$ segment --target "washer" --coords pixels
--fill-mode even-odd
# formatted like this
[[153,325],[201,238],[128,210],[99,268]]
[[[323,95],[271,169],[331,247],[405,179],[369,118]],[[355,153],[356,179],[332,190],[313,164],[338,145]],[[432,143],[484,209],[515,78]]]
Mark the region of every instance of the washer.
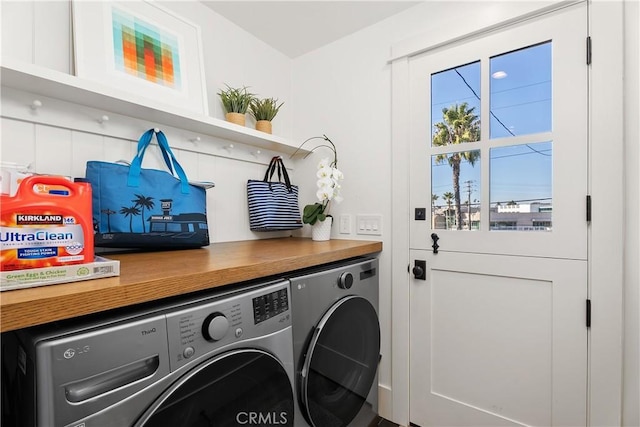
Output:
[[114,427],[189,426],[294,425],[293,371],[290,290],[288,280],[279,280],[269,283],[248,285],[208,297],[199,297],[171,303],[78,324],[78,320],[55,326],[34,327],[17,333],[19,345],[14,383],[19,391],[13,403],[16,426]]
[[[320,269],[309,270],[290,278],[292,303],[296,401],[296,426],[308,425],[316,427],[328,427],[366,425],[377,412],[377,373],[380,357],[380,330],[378,316],[378,259],[357,259],[346,263],[331,264]],[[360,420],[367,420],[366,424],[359,424]]]

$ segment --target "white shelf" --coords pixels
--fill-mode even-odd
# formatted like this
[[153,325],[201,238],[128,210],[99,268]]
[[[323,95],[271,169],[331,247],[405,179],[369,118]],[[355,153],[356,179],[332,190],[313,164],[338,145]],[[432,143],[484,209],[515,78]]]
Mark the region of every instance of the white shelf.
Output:
[[[150,100],[91,81],[57,71],[24,63],[6,58],[2,58],[0,77],[1,85],[81,105],[166,125],[200,134],[224,139],[286,154],[291,154],[296,150],[297,146],[280,137],[264,133],[250,128],[237,125],[215,118],[175,108],[169,105],[159,105]],[[299,152],[306,153],[306,149]]]

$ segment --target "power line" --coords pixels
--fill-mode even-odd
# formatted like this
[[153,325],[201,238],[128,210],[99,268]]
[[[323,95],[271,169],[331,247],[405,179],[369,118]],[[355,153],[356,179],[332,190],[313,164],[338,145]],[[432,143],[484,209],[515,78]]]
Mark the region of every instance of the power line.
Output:
[[[464,83],[471,91],[475,97],[479,100],[481,100],[480,97],[471,86],[458,70],[457,68],[454,68],[454,70],[459,77],[461,78]],[[489,112],[502,126],[508,132],[513,136],[516,136],[490,109]]]
[[458,70],[457,68],[454,68],[454,70],[457,74],[463,81],[465,84],[472,92],[477,99],[480,100],[480,97],[470,85],[464,77]]
[[432,108],[433,110],[434,108],[433,107],[437,107],[442,105],[446,105],[448,106],[452,104],[453,103],[457,103],[463,101],[476,99],[472,96],[467,96],[469,97],[457,98],[454,100],[450,100],[437,103],[432,103]]
[[[467,81],[458,70],[457,67],[453,69],[456,73],[462,80],[466,86],[470,89],[474,96],[479,100],[481,100],[479,96]],[[489,111],[490,115],[494,117],[495,119],[510,135],[515,137],[516,135],[497,117],[491,109]],[[540,155],[551,156],[550,154],[543,153],[535,149],[528,144],[523,144],[527,147],[534,152],[540,154]]]
[[544,80],[542,81],[533,83],[525,85],[517,86],[515,87],[492,92],[494,94],[503,93],[515,90],[523,89],[523,88],[541,85],[547,83],[551,83],[551,80]]
[[499,107],[494,107],[495,110],[504,109],[509,108],[538,103],[544,102],[551,101],[551,98],[546,98],[544,99],[530,101],[514,104],[506,105]]
[[[524,153],[520,153],[510,154],[499,156],[491,156],[490,159],[491,160],[503,158],[513,157],[526,155],[537,154],[533,152],[526,152]],[[539,154],[543,154],[547,156],[551,156],[551,154],[547,154],[544,152],[548,152],[553,150],[551,149],[546,149],[544,150],[538,150],[537,153]]]

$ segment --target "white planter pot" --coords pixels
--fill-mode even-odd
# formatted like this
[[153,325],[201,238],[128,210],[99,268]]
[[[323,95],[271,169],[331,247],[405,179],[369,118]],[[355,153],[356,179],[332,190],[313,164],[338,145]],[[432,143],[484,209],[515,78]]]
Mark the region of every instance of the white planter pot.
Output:
[[312,241],[325,241],[330,240],[332,220],[332,217],[328,217],[323,221],[319,221],[315,223],[312,227]]

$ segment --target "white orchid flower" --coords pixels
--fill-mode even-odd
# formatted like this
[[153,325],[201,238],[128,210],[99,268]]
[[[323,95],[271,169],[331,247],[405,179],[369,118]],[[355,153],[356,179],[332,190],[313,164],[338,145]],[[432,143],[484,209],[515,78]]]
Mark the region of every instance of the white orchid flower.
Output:
[[321,201],[332,200],[332,199],[334,195],[333,189],[330,187],[322,187],[317,191],[316,195],[319,201]]
[[316,175],[319,179],[330,178],[332,175],[332,169],[327,167],[328,168],[319,168]]
[[335,181],[330,177],[326,177],[319,179],[317,182],[318,187],[326,186],[333,187],[335,183]]
[[331,165],[328,158],[325,158],[321,160],[318,165],[318,169],[321,169],[330,168],[330,164]]

